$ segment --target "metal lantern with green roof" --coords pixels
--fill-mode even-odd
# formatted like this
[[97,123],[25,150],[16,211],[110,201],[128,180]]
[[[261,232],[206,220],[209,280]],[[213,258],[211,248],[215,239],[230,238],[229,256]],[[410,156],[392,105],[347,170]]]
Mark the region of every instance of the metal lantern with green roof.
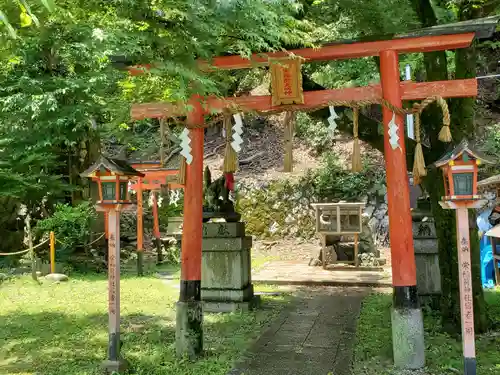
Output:
[[464,367],[464,375],[476,375],[476,364],[474,322],[473,292],[472,288],[471,247],[468,209],[480,208],[488,202],[478,194],[478,167],[482,162],[491,164],[494,162],[472,148],[467,140],[463,140],[460,144],[451,148],[445,155],[433,164],[442,170],[445,187],[445,195],[439,203],[442,208],[455,210],[456,216],[456,233],[459,282],[460,309],[462,332]]
[[443,171],[443,175],[445,187],[445,194],[442,201],[467,201],[480,200],[481,198],[477,191],[478,171],[478,166],[482,163],[494,163],[484,155],[470,147],[468,140],[463,140],[459,145],[451,149],[437,161],[433,164]]
[[142,173],[134,169],[125,161],[101,156],[97,162],[80,175],[89,178],[98,183],[99,195],[95,210],[105,213],[106,221],[106,237],[108,244],[108,302],[109,330],[108,355],[103,365],[107,372],[122,372],[128,367],[128,363],[122,356],[120,352],[121,341],[120,336],[120,215],[121,211],[132,211],[136,209],[131,203],[128,187],[129,180],[144,177]]
[[97,162],[92,165],[89,169],[82,173],[82,177],[87,177],[97,182],[99,191],[99,199],[98,204],[124,204],[131,203],[128,188],[129,181],[140,177],[144,177],[144,174],[134,169],[124,160],[109,158],[102,155]]

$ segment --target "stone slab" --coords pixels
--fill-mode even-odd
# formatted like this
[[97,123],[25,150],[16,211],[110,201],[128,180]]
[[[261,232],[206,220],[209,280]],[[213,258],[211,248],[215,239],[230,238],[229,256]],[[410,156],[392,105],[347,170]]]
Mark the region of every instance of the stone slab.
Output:
[[211,252],[202,252],[202,274],[201,287],[207,289],[242,289],[250,283],[251,279],[250,275],[251,271],[251,255],[249,250],[242,251],[220,252],[221,251]]
[[264,332],[241,362],[240,361],[227,375],[325,375],[329,374],[340,375],[348,375],[352,365],[352,356],[355,333],[346,333],[344,327],[349,326],[352,322],[345,317],[358,317],[362,299],[365,292],[359,293],[354,292],[355,296],[348,295],[339,288],[312,288],[303,291],[303,295],[296,295],[289,307],[282,311],[270,327]]
[[203,238],[202,247],[202,252],[227,252],[236,251],[247,250],[251,249],[252,245],[252,237],[246,236],[247,237],[233,238]]
[[203,238],[240,238],[245,237],[245,224],[242,222],[235,222],[231,223],[225,222],[218,222],[214,223],[203,223]]
[[203,301],[203,311],[207,313],[221,313],[244,312],[256,308],[260,305],[260,296],[254,296],[251,300],[244,302],[240,302],[224,301],[226,302],[218,301],[220,302],[212,301]]
[[46,281],[47,280],[53,282],[64,282],[69,281],[69,277],[66,275],[58,273],[51,273],[45,276]]
[[117,361],[106,360],[103,362],[101,366],[106,374],[108,374],[112,375],[117,373],[121,373],[128,369],[129,365],[129,363],[124,359],[122,358]]
[[424,295],[441,294],[441,280],[440,273],[439,262],[437,254],[432,254],[428,255],[424,254],[419,254],[415,257],[417,276],[417,287],[419,295]]
[[253,296],[253,285],[249,284],[248,286],[243,289],[213,289],[201,288],[201,300],[205,302],[243,302],[251,300]]
[[346,286],[392,287],[392,277],[390,269],[375,271],[365,271],[361,268],[354,268],[350,270],[323,269],[322,267],[309,267],[307,261],[292,261],[269,261],[257,272],[252,275],[252,283],[257,284],[296,285]]
[[[47,276],[45,275],[51,274],[51,265],[48,263],[43,263],[39,261],[37,263],[37,267],[38,271],[40,271],[42,276]],[[64,274],[65,269],[65,265],[62,263],[56,263],[55,266],[55,273],[60,274]]]
[[438,252],[438,244],[437,239],[425,238],[415,238],[414,241],[414,253],[417,254],[437,254]]

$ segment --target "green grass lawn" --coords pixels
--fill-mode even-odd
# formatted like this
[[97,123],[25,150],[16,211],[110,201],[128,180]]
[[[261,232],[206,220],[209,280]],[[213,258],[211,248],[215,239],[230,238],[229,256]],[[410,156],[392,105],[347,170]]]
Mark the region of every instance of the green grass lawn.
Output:
[[[13,279],[0,285],[0,374],[5,375],[86,375],[101,374],[100,365],[105,358],[107,349],[107,282],[105,276],[83,276],[73,275],[68,283],[37,285],[28,277]],[[133,368],[130,374],[147,375],[165,374],[206,375],[225,374],[242,353],[288,301],[288,296],[266,296],[263,300],[263,307],[256,312],[228,314],[206,314],[204,328],[206,356],[201,361],[193,362],[176,359],[174,346],[175,336],[175,303],[178,297],[178,273],[168,268],[161,271],[171,271],[173,280],[160,280],[153,274],[143,277],[124,276],[121,285],[122,321],[121,325],[123,345],[122,352]]]
[[[392,349],[390,317],[390,309],[392,301],[392,296],[387,294],[373,294],[364,300],[358,326],[354,365],[354,375],[374,375],[391,374],[392,360]],[[424,323],[425,328],[426,360],[427,368],[425,374],[430,375],[461,374],[463,370],[462,353],[462,343],[441,332],[440,327],[439,317],[431,314],[425,314]],[[491,332],[476,338],[476,351],[478,367],[477,373],[481,375],[500,375],[500,332]],[[496,327],[500,322],[500,288],[493,291],[486,291],[485,295],[491,315],[496,321]]]

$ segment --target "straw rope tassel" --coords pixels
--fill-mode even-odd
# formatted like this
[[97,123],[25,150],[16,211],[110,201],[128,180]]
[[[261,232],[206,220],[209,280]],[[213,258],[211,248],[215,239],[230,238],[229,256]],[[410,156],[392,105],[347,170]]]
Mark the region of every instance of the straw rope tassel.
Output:
[[232,127],[233,129],[231,118],[231,113],[225,113],[224,116],[223,124],[225,132],[225,149],[223,169],[223,173],[232,173],[236,172],[238,165],[237,154],[231,145],[232,133]]
[[293,172],[293,147],[294,129],[296,114],[297,113],[288,111],[285,115],[284,125],[285,125],[284,133],[285,143],[284,169],[285,172]]
[[180,185],[184,185],[186,181],[186,167],[187,165],[185,157],[181,157],[180,160],[180,164],[178,174],[178,182]]
[[167,136],[166,132],[168,131],[168,126],[166,126],[166,120],[163,116],[163,118],[160,118],[159,123],[160,121],[160,165],[163,167],[165,163],[165,149]]
[[450,130],[450,115],[448,106],[445,100],[441,97],[436,97],[436,101],[439,106],[441,107],[443,115],[443,126],[441,130],[440,131],[438,138],[440,141],[448,143],[452,141],[451,131]]
[[359,119],[359,107],[355,106],[353,109],[353,131],[354,139],[353,143],[352,164],[352,172],[360,172],[362,169],[361,157],[360,152],[360,148],[358,131]]
[[427,175],[425,163],[421,141],[420,124],[420,112],[416,112],[415,117],[415,131],[416,139],[417,145],[416,143],[414,158],[413,175],[414,183],[417,185],[421,183],[423,177]]

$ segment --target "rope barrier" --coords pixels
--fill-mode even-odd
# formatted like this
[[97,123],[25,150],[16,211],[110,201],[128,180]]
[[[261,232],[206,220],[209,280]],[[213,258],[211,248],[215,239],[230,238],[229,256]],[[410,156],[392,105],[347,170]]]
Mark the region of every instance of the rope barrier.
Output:
[[92,242],[86,245],[87,246],[89,246],[101,240],[105,235],[105,233],[102,233],[99,238],[98,238]]
[[352,162],[352,171],[356,173],[361,171],[362,169],[361,154],[359,140],[359,107],[353,107],[353,133],[354,139],[353,143]]
[[40,243],[32,248],[16,252],[6,253],[0,253],[0,257],[1,256],[17,255],[29,252],[30,250],[34,250],[43,245],[49,242],[49,239],[46,240]]
[[[105,233],[101,233],[100,237],[88,244],[84,245],[84,247],[88,247],[101,240],[105,235]],[[56,239],[56,243],[57,242],[64,246],[68,246],[68,244],[58,239]]]
[[56,243],[58,243],[64,246],[68,246],[68,244],[56,238]]

